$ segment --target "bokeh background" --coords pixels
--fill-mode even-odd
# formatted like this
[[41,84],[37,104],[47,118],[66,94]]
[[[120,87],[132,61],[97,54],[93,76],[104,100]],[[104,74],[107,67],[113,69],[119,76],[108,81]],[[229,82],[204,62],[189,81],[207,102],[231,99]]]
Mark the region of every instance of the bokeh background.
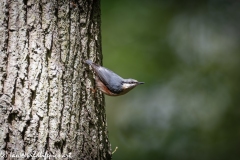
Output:
[[195,160],[240,160],[240,52],[240,0],[203,0],[199,1],[183,0],[101,0],[102,14],[102,34],[103,64],[125,78],[133,78],[146,83],[139,86],[127,94],[120,97],[106,97],[108,127],[112,150],[118,147],[117,151],[113,154],[113,160]]

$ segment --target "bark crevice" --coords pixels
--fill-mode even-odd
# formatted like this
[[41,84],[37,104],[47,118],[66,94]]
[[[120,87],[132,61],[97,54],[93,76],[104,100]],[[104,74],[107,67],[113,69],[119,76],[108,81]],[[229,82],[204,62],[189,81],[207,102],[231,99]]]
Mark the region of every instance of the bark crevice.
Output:
[[37,2],[26,0],[21,1],[12,1],[0,2],[0,13],[4,18],[0,17],[2,24],[0,24],[0,33],[5,36],[0,42],[0,51],[2,51],[0,66],[0,92],[9,94],[8,101],[1,101],[4,94],[0,94],[1,103],[0,130],[4,132],[0,138],[1,151],[6,151],[9,157],[11,152],[15,154],[22,151],[24,154],[39,153],[47,153],[53,155],[71,155],[71,159],[110,159],[111,155],[110,151],[111,149],[108,141],[105,111],[104,106],[103,95],[98,92],[93,94],[89,88],[93,88],[95,85],[94,76],[91,70],[83,62],[87,59],[91,58],[97,62],[102,62],[101,58],[100,19],[100,1],[78,1],[72,0],[60,1],[58,0],[46,1],[41,0]]

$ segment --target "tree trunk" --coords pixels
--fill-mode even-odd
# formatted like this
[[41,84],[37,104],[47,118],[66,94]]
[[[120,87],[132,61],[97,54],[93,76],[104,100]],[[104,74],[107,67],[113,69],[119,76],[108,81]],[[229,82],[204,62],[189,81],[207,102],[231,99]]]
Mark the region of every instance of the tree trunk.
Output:
[[14,155],[24,159],[42,159],[48,156],[55,157],[54,159],[84,159],[88,160],[95,159],[111,159],[111,151],[110,144],[108,139],[106,118],[104,104],[104,96],[98,91],[93,93],[90,88],[95,86],[92,73],[84,62],[88,58],[100,63],[102,62],[100,27],[100,0],[42,0],[38,1],[32,0],[1,0],[0,5],[0,106],[0,156],[6,159],[13,159]]

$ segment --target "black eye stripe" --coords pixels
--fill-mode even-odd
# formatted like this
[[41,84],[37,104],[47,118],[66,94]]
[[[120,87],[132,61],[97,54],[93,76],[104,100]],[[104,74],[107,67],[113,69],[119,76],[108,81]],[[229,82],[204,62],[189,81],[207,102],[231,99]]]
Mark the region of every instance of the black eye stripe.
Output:
[[138,83],[134,81],[131,81],[127,82],[122,82],[123,85],[124,83],[127,84],[134,84]]

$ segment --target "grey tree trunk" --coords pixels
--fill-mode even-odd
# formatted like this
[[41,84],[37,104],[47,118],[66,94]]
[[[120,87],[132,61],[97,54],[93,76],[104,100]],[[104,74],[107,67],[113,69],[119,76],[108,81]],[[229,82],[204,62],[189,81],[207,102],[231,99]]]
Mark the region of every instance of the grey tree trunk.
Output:
[[111,150],[107,132],[107,127],[103,95],[99,92],[93,93],[90,88],[94,87],[93,75],[84,62],[88,58],[100,63],[102,63],[100,27],[100,0],[33,0],[1,0],[0,3],[0,113],[0,157],[6,159],[13,159],[14,156],[20,156],[16,159],[45,159],[40,156],[57,156],[53,159],[111,159]]

